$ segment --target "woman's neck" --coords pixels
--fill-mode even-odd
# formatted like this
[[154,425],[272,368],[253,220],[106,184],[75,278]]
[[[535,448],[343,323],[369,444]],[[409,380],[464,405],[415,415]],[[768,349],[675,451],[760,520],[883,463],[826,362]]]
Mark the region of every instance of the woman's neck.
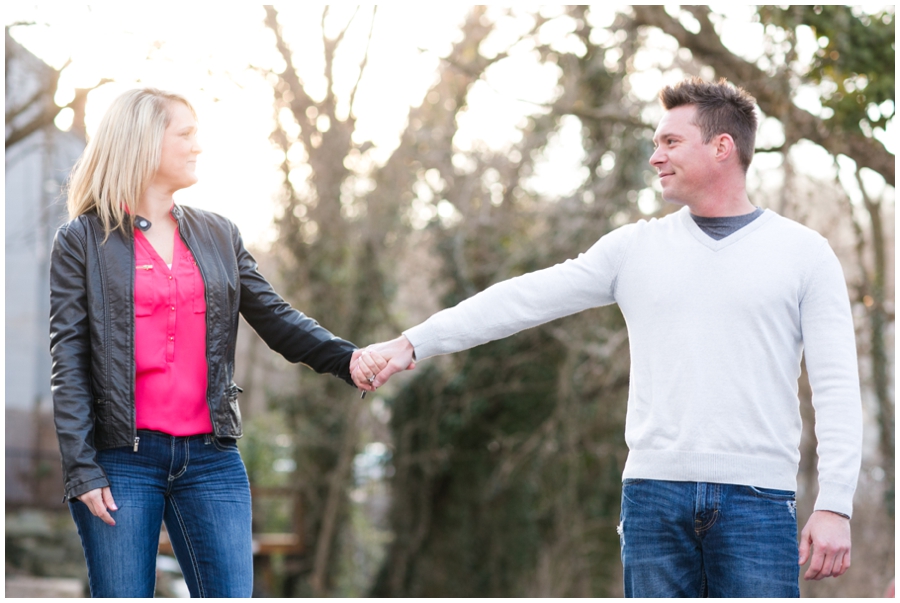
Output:
[[171,193],[154,190],[152,186],[145,191],[140,200],[137,209],[137,214],[153,222],[163,219],[168,216],[174,203],[174,199]]

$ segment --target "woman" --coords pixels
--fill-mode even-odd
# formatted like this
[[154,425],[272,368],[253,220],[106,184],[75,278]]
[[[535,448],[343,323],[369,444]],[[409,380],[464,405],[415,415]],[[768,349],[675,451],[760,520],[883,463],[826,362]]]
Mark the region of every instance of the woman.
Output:
[[127,91],[112,104],[72,173],[67,203],[71,221],[58,229],[51,256],[51,322],[52,392],[65,481],[65,493],[84,548],[92,596],[153,596],[158,538],[163,520],[192,596],[250,596],[252,591],[251,511],[249,483],[235,442],[242,434],[236,387],[232,380],[239,312],[270,347],[291,360],[354,383],[350,373],[351,358],[362,389],[370,392],[376,361],[368,371],[359,368],[356,346],[335,336],[282,300],[259,273],[234,224],[215,214],[174,204],[173,193],[196,183],[197,115],[184,97],[151,89]]

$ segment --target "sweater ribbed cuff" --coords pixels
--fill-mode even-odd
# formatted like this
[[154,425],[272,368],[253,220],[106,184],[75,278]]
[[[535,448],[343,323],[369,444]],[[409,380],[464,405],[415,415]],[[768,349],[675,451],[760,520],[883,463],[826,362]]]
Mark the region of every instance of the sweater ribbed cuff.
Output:
[[819,487],[819,493],[814,508],[817,511],[831,511],[852,518],[853,498],[855,491],[855,487],[833,482],[820,482]]
[[[407,330],[402,333],[410,342],[413,346],[414,350],[414,358],[417,362],[437,354],[436,346],[427,346],[422,333],[427,330],[420,324]],[[430,341],[437,341],[433,339]]]

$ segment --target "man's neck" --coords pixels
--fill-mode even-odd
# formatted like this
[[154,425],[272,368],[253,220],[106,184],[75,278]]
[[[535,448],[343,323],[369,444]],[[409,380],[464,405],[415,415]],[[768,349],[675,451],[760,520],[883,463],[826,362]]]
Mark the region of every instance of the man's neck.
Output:
[[695,197],[684,202],[689,208],[693,215],[701,217],[725,217],[745,215],[753,212],[757,208],[749,201],[743,177],[739,178],[730,178],[717,182],[712,182],[703,191],[699,191]]
[[746,196],[741,200],[735,200],[732,202],[725,202],[720,199],[713,199],[706,203],[700,203],[696,202],[687,204],[691,213],[696,216],[701,217],[724,217],[739,216],[749,214],[755,211],[756,208]]
[[754,205],[750,203],[746,190],[746,175],[740,167],[735,165],[722,169],[716,169],[710,170],[707,181],[701,184],[699,188],[684,195],[683,199],[672,199],[673,202],[688,206],[693,215],[701,217],[726,217],[744,215],[751,213],[756,209]]

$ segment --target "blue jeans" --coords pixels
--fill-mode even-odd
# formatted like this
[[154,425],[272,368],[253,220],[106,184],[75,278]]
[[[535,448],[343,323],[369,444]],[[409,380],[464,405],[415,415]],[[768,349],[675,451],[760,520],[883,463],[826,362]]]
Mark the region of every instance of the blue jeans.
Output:
[[743,485],[627,479],[623,485],[621,520],[619,531],[624,575],[624,588],[626,597],[799,597],[799,556],[794,492],[756,488]]
[[163,520],[192,597],[251,597],[253,572],[250,493],[247,475],[235,439],[217,439],[211,435],[177,437],[157,432],[139,430],[140,442],[138,452],[129,447],[99,451],[97,459],[109,477],[111,492],[118,510],[110,512],[117,525],[109,526],[92,514],[84,503],[75,500],[69,503],[84,548],[92,597],[152,597],[155,589],[157,550]]

